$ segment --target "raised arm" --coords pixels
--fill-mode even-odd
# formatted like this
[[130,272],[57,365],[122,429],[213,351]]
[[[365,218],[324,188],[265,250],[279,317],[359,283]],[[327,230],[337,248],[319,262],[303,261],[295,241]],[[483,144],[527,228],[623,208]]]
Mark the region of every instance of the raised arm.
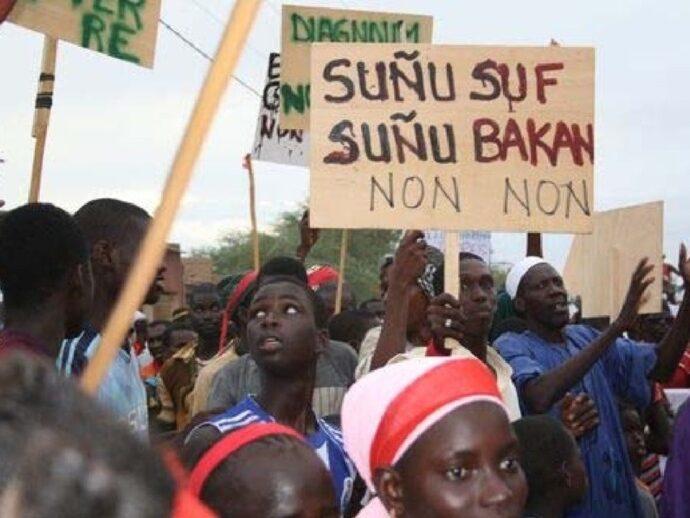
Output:
[[385,304],[386,308],[385,317],[379,340],[371,362],[371,370],[384,366],[396,355],[404,352],[407,339],[408,308],[409,296],[419,277],[423,272],[427,262],[426,255],[426,245],[423,239],[423,231],[407,231],[396,252],[394,260],[389,273],[389,285]]
[[305,262],[306,258],[315,244],[316,244],[320,236],[320,229],[315,229],[310,227],[309,210],[306,210],[303,215],[300,221],[299,226],[300,242],[296,250],[296,256],[301,262]]
[[576,383],[580,381],[616,340],[619,336],[630,328],[637,317],[639,306],[645,291],[654,279],[649,277],[653,266],[649,265],[646,257],[638,265],[632,277],[627,296],[619,316],[609,327],[579,353],[569,359],[559,366],[534,379],[527,382],[522,391],[522,396],[529,409],[536,413],[545,413],[571,389]]
[[679,270],[684,282],[684,296],[676,318],[670,330],[660,343],[657,350],[658,358],[656,364],[650,375],[650,379],[664,383],[671,378],[690,340],[690,260],[688,260],[686,247],[682,243],[679,254]]

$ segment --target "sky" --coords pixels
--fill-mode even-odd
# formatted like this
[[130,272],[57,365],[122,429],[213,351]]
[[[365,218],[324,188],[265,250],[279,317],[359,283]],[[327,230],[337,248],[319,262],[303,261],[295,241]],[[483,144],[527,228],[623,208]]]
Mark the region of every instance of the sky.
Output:
[[[554,38],[563,45],[596,46],[596,123],[595,210],[604,210],[656,200],[665,201],[664,247],[667,255],[676,258],[679,241],[690,240],[690,165],[686,159],[690,133],[690,96],[685,85],[690,84],[690,62],[687,58],[690,5],[687,1],[585,0],[573,2],[494,0],[490,3],[459,0],[310,0],[289,2],[328,7],[429,14],[434,16],[434,44],[544,45]],[[41,198],[73,212],[89,199],[106,196],[125,199],[153,211],[210,62],[160,25],[154,70],[139,67],[65,43],[59,44],[54,101],[44,164]],[[184,251],[216,244],[226,232],[249,227],[248,179],[241,158],[251,149],[259,106],[257,94],[233,80],[223,99],[169,240],[180,243]],[[24,203],[28,195],[33,147],[31,128],[43,38],[38,34],[7,23],[0,25],[0,159],[0,197],[9,209]],[[208,54],[214,53],[234,0],[163,0],[161,18]],[[308,170],[265,163],[256,163],[258,225],[266,230],[282,211],[296,208],[308,198]],[[235,75],[257,92],[263,88],[269,51],[280,51],[280,0],[264,0]],[[494,234],[493,260],[514,262],[524,255],[525,234]],[[561,267],[567,256],[571,235],[546,235],[544,242],[545,255]]]

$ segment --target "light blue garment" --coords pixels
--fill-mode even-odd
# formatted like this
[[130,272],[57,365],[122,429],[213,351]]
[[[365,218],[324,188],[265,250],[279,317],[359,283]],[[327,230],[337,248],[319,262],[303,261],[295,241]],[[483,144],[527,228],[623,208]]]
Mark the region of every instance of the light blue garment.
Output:
[[[583,378],[570,391],[575,394],[586,393],[592,398],[598,410],[600,422],[599,426],[578,440],[589,478],[588,498],[582,505],[568,513],[568,517],[634,518],[642,516],[633,470],[628,459],[616,398],[625,398],[640,408],[647,407],[651,398],[651,385],[647,378],[657,359],[654,347],[649,344],[639,344],[623,338],[617,340]],[[588,326],[577,325],[564,328],[566,344],[549,343],[530,331],[521,334],[507,333],[498,338],[494,345],[513,369],[513,380],[521,395],[525,383],[561,365],[570,358],[576,355],[599,336],[599,332]],[[550,411],[557,418],[561,418],[555,405]],[[523,413],[529,413],[523,404]]]
[[[118,353],[99,388],[97,399],[120,421],[126,424],[136,435],[147,438],[148,430],[148,413],[146,391],[139,373],[139,364],[134,353],[131,348],[127,351],[121,348]],[[57,360],[58,369],[68,376],[80,376],[86,364],[94,355],[100,343],[101,335],[87,328],[79,337],[63,341]]]

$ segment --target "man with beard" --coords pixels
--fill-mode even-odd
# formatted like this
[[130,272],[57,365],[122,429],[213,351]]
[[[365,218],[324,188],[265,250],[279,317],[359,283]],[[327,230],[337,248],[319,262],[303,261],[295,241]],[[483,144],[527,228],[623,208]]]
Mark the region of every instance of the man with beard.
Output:
[[[129,271],[135,260],[137,251],[151,219],[145,211],[136,205],[113,199],[97,199],[87,203],[75,213],[74,218],[83,233],[89,247],[90,259],[94,280],[94,298],[90,313],[83,331],[77,338],[64,341],[57,362],[59,370],[70,376],[80,376],[100,344],[101,333],[125,283]],[[98,398],[119,420],[124,422],[137,434],[145,435],[148,429],[147,400],[145,389],[139,374],[137,358],[129,343],[124,342],[99,389]],[[156,280],[149,290],[144,303],[152,304],[157,301],[162,291],[160,283],[164,269],[160,268]]]
[[[561,275],[542,258],[527,257],[512,269],[506,280],[506,289],[514,301],[516,311],[526,320],[527,332],[502,334],[496,344],[501,354],[511,365],[514,371],[513,378],[520,395],[523,409],[529,413],[560,413],[559,403],[569,391],[585,392],[594,400],[600,423],[578,440],[591,483],[585,503],[569,512],[568,516],[606,517],[621,516],[637,517],[642,515],[632,468],[628,460],[615,398],[627,399],[642,410],[650,403],[652,381],[663,382],[671,376],[690,338],[690,295],[687,290],[676,321],[658,345],[642,344],[621,337],[636,321],[639,306],[646,290],[653,280],[649,277],[652,267],[645,258],[641,261],[633,274],[627,296],[619,316],[602,333],[583,325],[570,325],[566,291]],[[679,267],[687,287],[690,283],[690,262],[682,245]]]

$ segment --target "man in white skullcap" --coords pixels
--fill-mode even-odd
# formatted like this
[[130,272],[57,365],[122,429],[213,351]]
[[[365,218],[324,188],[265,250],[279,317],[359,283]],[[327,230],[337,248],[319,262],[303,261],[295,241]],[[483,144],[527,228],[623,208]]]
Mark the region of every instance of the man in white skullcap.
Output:
[[[561,276],[549,263],[538,257],[527,257],[512,269],[506,280],[506,289],[512,299],[516,311],[526,322],[527,330],[522,333],[504,333],[495,344],[501,355],[510,363],[524,413],[551,413],[560,417],[560,402],[568,392],[586,393],[594,402],[599,415],[586,427],[590,432],[581,436],[579,443],[590,481],[588,497],[583,504],[569,511],[568,516],[586,517],[642,516],[632,469],[628,459],[616,405],[616,398],[628,399],[641,409],[650,403],[652,381],[662,382],[672,374],[690,338],[690,295],[686,295],[678,318],[670,331],[657,347],[628,340],[622,336],[635,321],[640,303],[647,288],[653,280],[649,277],[652,267],[645,258],[640,262],[633,275],[625,302],[619,315],[603,333],[584,325],[570,325],[566,290]],[[690,284],[690,263],[682,246],[679,270],[683,272],[686,285]]]

